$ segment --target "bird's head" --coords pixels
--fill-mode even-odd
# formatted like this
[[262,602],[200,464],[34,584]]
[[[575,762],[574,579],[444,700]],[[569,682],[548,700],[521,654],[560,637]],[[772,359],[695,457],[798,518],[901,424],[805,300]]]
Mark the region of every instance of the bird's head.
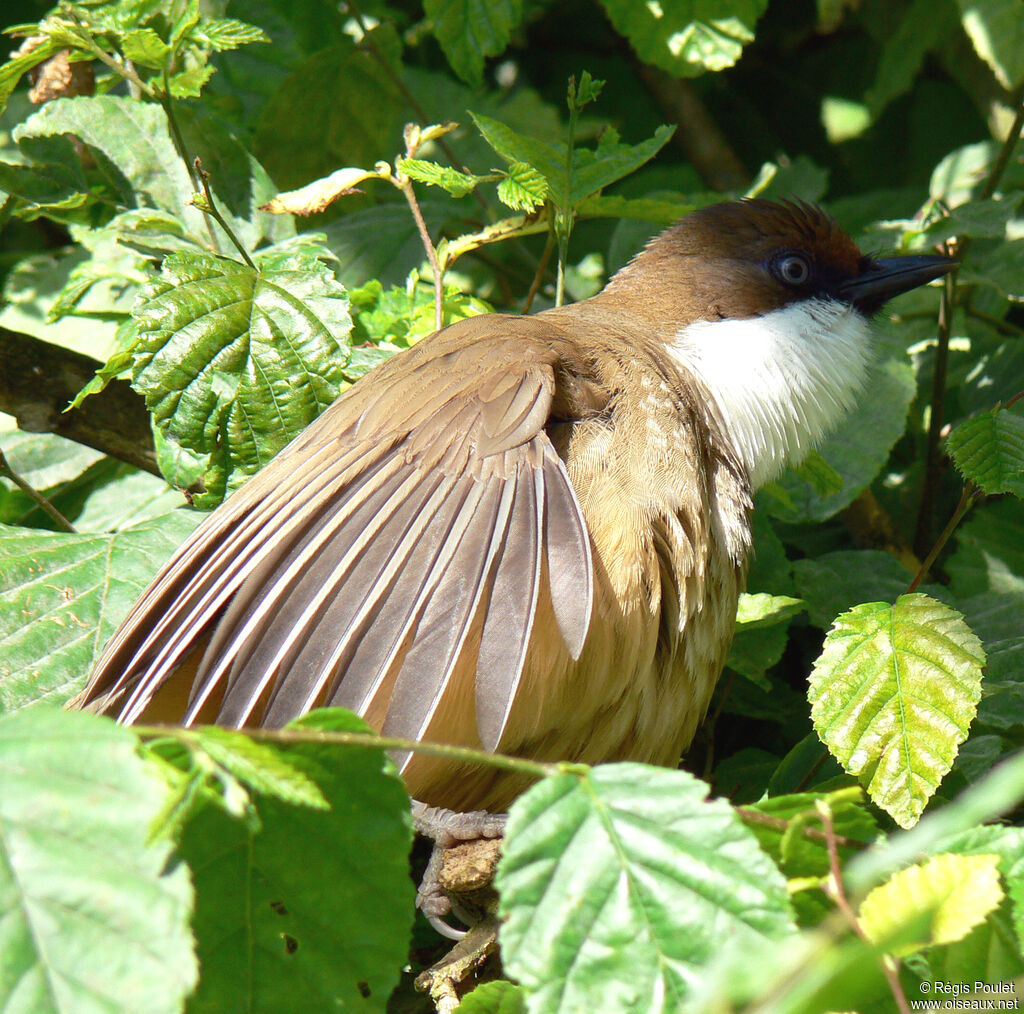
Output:
[[644,319],[665,342],[667,352],[702,379],[714,395],[726,427],[756,487],[776,476],[787,463],[796,463],[852,406],[867,377],[872,340],[870,319],[890,298],[948,273],[958,262],[943,256],[872,257],[863,254],[836,222],[818,207],[802,203],[746,200],[717,204],[695,211],[651,241],[608,285],[596,299],[635,319]]

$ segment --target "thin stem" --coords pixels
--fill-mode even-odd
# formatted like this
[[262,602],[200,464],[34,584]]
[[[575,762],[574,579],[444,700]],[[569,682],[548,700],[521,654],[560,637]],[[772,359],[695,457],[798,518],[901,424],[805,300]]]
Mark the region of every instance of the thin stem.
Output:
[[529,290],[526,297],[522,311],[523,315],[529,313],[534,299],[541,285],[554,245],[553,235],[549,230],[546,243],[540,259]]
[[[160,97],[160,102],[167,118],[174,144],[185,165],[194,192],[204,189],[200,173],[189,158],[185,143],[177,119],[170,91],[168,70],[163,71],[164,85],[164,94]],[[204,215],[203,220],[214,253],[220,256],[222,252],[218,237],[208,217]]]
[[577,116],[577,101],[575,77],[571,77],[569,85],[569,118],[565,172],[565,196],[570,205],[567,209],[559,210],[555,216],[555,229],[558,239],[558,255],[556,283],[555,306],[561,306],[564,302],[564,287],[569,239],[572,229],[572,210],[570,201],[572,178],[572,164]]
[[992,197],[998,186],[1024,126],[1024,91],[1018,99],[1018,107],[1015,117],[987,179],[985,185],[979,195],[981,199],[987,199]]
[[209,174],[202,169],[201,159],[197,156],[194,162],[196,171],[200,179],[207,206],[201,209],[214,218],[224,231],[247,265],[255,270],[256,266],[247,252],[217,208],[209,186]]
[[138,76],[132,67],[126,66],[108,54],[94,39],[88,29],[81,21],[72,9],[66,7],[61,13],[75,25],[79,33],[78,37],[84,48],[126,80],[132,84],[151,99],[158,99],[158,95],[150,85]]
[[[416,753],[469,764],[484,764],[501,769],[540,778],[559,773],[586,770],[582,765],[545,763],[467,748],[394,737],[382,737],[372,733],[306,729],[288,729],[246,728],[243,733],[254,740],[281,744],[298,743],[363,747]],[[201,727],[185,728],[158,724],[154,725],[137,725],[132,728],[141,736],[168,738],[192,744],[199,738]]]
[[[735,806],[735,811],[743,821],[769,827],[784,833],[788,829],[790,821],[784,818],[775,817],[744,806]],[[807,839],[827,842],[827,836],[825,832],[814,827],[800,827],[800,835]],[[854,847],[867,848],[865,843],[855,841],[844,836],[834,835],[834,839],[837,845],[843,847]]]
[[33,488],[13,470],[2,451],[0,451],[0,475],[9,479],[55,522],[61,530],[71,533],[75,533],[75,529],[57,508],[45,497]]
[[918,571],[908,589],[908,594],[914,592],[926,577],[939,554],[964,516],[984,494],[969,481],[963,489],[960,500],[953,514],[932,548],[924,559]]
[[931,404],[931,415],[928,435],[924,479],[914,541],[914,551],[919,558],[925,555],[931,540],[932,517],[943,468],[941,445],[950,341],[955,293],[955,274],[949,274],[944,281],[938,321],[938,342],[935,354]]
[[[839,843],[833,824],[831,811],[827,804],[819,800],[816,807],[824,829],[831,876],[827,884],[827,891],[857,936],[866,942],[870,943],[850,904],[843,887],[838,847]],[[910,1009],[898,975],[898,966],[895,960],[882,957],[880,963],[899,1011],[903,1014],[910,1014]]]
[[1004,320],[979,310],[971,306],[967,306],[966,311],[968,316],[987,324],[995,330],[1005,334],[1017,337],[1024,336],[1024,328],[1009,321]]
[[438,260],[436,251],[420,209],[411,181],[406,176],[395,183],[407,199],[434,275],[435,330],[440,330],[443,324],[443,274]]
[[1018,401],[1024,398],[1024,391],[1020,391],[1015,395],[1005,402],[1002,409],[1008,409]]

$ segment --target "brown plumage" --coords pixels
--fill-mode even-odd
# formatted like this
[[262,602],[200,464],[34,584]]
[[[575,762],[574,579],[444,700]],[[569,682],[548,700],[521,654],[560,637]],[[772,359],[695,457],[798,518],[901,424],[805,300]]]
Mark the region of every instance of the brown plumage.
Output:
[[[823,213],[805,206],[746,202],[705,209],[662,234],[592,300],[528,317],[489,315],[455,323],[381,366],[342,397],[195,532],[157,577],[108,645],[78,704],[131,721],[156,720],[278,726],[318,705],[346,705],[388,735],[452,743],[550,760],[676,762],[702,718],[727,652],[750,545],[751,465],[734,439],[729,404],[676,346],[692,324],[753,319],[814,296],[853,307],[861,296],[838,291],[877,270]],[[414,799],[455,809],[504,809],[525,785],[516,775],[413,755],[404,758],[403,774]],[[772,259],[788,249],[803,250],[813,265],[815,285],[795,287],[779,278]]]

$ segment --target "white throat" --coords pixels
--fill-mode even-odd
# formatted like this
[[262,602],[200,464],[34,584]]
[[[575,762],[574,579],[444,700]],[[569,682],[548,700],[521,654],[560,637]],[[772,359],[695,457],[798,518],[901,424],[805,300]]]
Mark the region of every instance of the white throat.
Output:
[[779,475],[787,464],[798,463],[851,408],[866,378],[872,346],[871,329],[866,318],[846,303],[826,298],[814,298],[791,304],[758,317],[696,322],[680,330],[670,351],[706,384],[715,398],[730,439],[747,468],[755,490]]

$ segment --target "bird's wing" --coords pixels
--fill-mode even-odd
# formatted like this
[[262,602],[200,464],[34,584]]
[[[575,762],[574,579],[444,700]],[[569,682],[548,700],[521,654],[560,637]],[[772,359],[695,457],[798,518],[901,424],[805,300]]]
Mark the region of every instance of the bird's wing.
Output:
[[341,398],[260,473],[203,523],[159,574],[105,649],[80,703],[95,702],[127,723],[138,719],[163,683],[205,642],[184,722],[213,714],[221,724],[279,726],[317,705],[335,704],[382,717],[386,734],[419,738],[447,693],[468,690],[452,686],[456,669],[475,673],[477,725],[482,746],[493,749],[500,739],[520,681],[540,596],[547,596],[568,652],[578,658],[588,629],[593,596],[593,572],[587,528],[568,476],[545,431],[555,398],[558,357],[549,338],[551,327],[531,319],[495,317],[466,320],[389,362]]

